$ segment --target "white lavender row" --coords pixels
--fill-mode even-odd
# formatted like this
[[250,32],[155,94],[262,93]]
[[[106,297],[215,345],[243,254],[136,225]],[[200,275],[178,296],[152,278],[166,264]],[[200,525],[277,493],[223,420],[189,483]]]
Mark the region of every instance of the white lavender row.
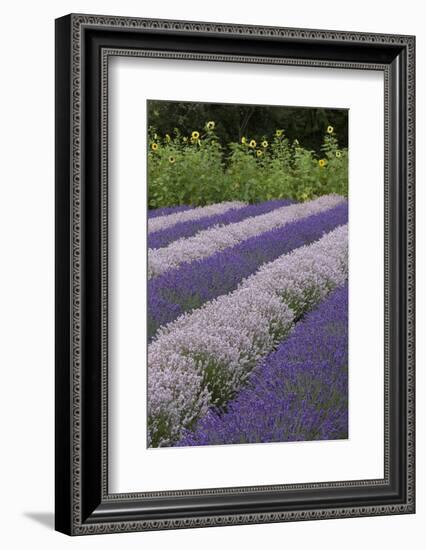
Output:
[[306,203],[291,205],[276,209],[271,212],[250,218],[243,221],[225,226],[218,226],[200,232],[192,237],[179,239],[173,242],[166,247],[148,251],[148,279],[158,275],[176,267],[183,263],[198,260],[235,245],[249,238],[297,220],[329,209],[344,201],[343,197],[336,195],[327,195]]
[[266,265],[244,281],[237,290],[205,304],[202,308],[181,316],[175,321],[159,329],[155,339],[148,348],[148,444],[153,447],[173,445],[182,435],[185,429],[191,429],[211,406],[220,407],[233,398],[252,370],[288,333],[299,316],[321,300],[335,287],[343,284],[347,276],[347,226],[341,226],[309,246],[304,246]]
[[241,290],[247,289],[259,291],[265,289],[269,292],[280,297],[291,309],[297,318],[317,304],[335,287],[343,285],[348,276],[348,224],[340,226],[312,244],[300,247],[288,255],[284,255],[272,262],[265,264],[255,273],[243,281],[239,288]]
[[247,205],[246,203],[238,201],[230,201],[215,204],[203,207],[199,207],[173,213],[148,219],[148,233],[164,229],[178,223],[187,221],[200,219],[204,217],[225,213],[228,210],[241,208]]

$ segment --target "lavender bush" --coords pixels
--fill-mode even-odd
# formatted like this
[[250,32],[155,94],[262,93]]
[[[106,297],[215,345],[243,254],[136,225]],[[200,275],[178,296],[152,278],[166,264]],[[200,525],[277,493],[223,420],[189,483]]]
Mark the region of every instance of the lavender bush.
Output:
[[188,432],[177,446],[317,440],[322,439],[340,439],[348,437],[348,419],[347,415],[348,395],[348,289],[345,285],[336,290],[302,321],[298,323],[289,337],[253,371],[246,387],[227,405],[226,412],[211,409],[198,424],[194,432]]
[[229,202],[223,202],[203,207],[192,208],[162,216],[152,218],[148,218],[148,233],[161,230],[174,225],[178,223],[190,220],[195,220],[210,216],[224,213],[229,210],[245,207],[246,203],[235,201],[231,201]]
[[[236,223],[221,227],[215,227],[200,232],[192,237],[179,239],[173,242],[166,247],[148,251],[148,278],[156,276],[180,265],[181,263],[203,258],[235,245],[249,238],[297,220],[326,210],[344,201],[343,197],[336,195],[327,195],[306,203],[291,205],[276,209],[271,212],[244,220]],[[169,216],[184,216],[197,210]],[[155,218],[152,222],[161,221],[168,218]]]
[[148,346],[148,444],[153,447],[172,445],[181,438],[185,429],[193,429],[198,420],[205,415],[211,406],[222,407],[233,398],[252,370],[289,332],[295,319],[314,306],[336,287],[343,284],[347,276],[347,226],[340,226],[309,246],[304,246],[265,265],[256,273],[245,279],[236,291],[209,302],[199,309],[183,315],[173,322],[159,329],[156,339]]
[[197,261],[184,263],[178,267],[151,279],[148,283],[148,339],[152,339],[159,327],[172,321],[185,312],[199,307],[207,301],[234,290],[242,280],[252,274],[263,264],[291,251],[300,246],[311,243],[336,227],[347,223],[348,206],[346,201],[341,204],[325,211],[288,224],[248,239],[239,244]]
[[194,220],[190,220],[178,223],[173,226],[148,234],[148,248],[154,249],[164,247],[178,239],[192,236],[203,230],[216,226],[222,226],[237,222],[269,212],[277,208],[290,205],[294,201],[286,200],[272,200],[261,203],[229,210],[223,214],[218,214]]

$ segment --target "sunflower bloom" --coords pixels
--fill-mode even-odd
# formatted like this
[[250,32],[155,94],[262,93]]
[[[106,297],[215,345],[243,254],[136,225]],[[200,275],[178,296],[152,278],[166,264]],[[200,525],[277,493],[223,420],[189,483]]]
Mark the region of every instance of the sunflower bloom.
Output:
[[334,131],[333,125],[332,127],[331,125],[327,127],[327,132],[328,134],[332,134]]
[[191,135],[191,136],[194,141],[198,140],[200,135],[198,131],[193,131]]
[[171,140],[171,136],[168,134],[166,134],[165,137],[166,142],[170,142]]
[[168,158],[170,164],[174,164],[176,162],[176,158],[174,156],[170,156],[169,159]]
[[336,151],[335,154],[335,155],[337,158],[341,158],[341,156],[342,156],[340,151]]
[[249,144],[249,145],[251,148],[255,148],[256,146],[256,141],[253,139],[252,139]]
[[281,137],[283,134],[283,130],[281,129],[277,129],[275,133],[276,137]]
[[158,144],[156,143],[152,143],[151,148],[154,151],[158,150]]
[[263,154],[261,150],[259,148],[256,152],[257,157],[259,157]]
[[247,140],[245,136],[244,135],[241,139],[241,143],[244,144],[246,144]]
[[261,144],[263,148],[267,148],[268,146],[269,145],[267,140],[263,140]]
[[318,162],[318,163],[320,167],[321,168],[325,167],[326,163],[326,160],[324,159],[320,159]]
[[215,127],[215,123],[214,121],[211,121],[207,122],[206,126],[207,130],[213,130]]

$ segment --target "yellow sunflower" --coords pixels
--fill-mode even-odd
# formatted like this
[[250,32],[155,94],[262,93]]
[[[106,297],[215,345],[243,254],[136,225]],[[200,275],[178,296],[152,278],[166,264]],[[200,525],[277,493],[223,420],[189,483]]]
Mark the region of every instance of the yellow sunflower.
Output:
[[277,137],[281,137],[283,134],[283,130],[281,129],[277,129],[275,133],[275,134]]
[[193,131],[191,135],[192,139],[195,141],[199,139],[200,135],[198,131]]
[[251,148],[255,148],[256,146],[256,141],[253,139],[252,139],[249,144],[249,145]]
[[331,125],[327,127],[327,132],[328,134],[332,134],[334,131],[333,125],[332,127]]
[[174,156],[170,156],[168,160],[169,160],[169,163],[174,164],[176,162],[176,158]]
[[165,137],[166,142],[170,142],[171,140],[171,138],[169,134],[166,134]]
[[261,144],[263,148],[267,148],[268,146],[269,145],[267,140],[263,140]]
[[158,150],[158,144],[156,143],[152,143],[151,148],[154,151]]
[[318,163],[321,169],[322,168],[326,165],[326,160],[324,159],[320,159],[318,162]]
[[244,135],[241,139],[241,143],[244,144],[246,144],[247,140],[245,136]]
[[206,126],[207,130],[213,130],[215,127],[215,123],[214,121],[211,121],[207,122]]
[[257,157],[259,157],[263,154],[261,150],[259,148],[256,152]]
[[341,158],[341,156],[342,156],[340,151],[336,151],[335,154],[335,155],[337,158]]

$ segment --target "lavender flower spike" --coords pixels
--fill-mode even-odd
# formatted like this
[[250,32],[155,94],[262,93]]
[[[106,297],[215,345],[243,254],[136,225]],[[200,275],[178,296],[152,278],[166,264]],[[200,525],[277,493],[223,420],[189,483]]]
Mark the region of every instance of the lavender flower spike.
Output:
[[[327,195],[306,203],[296,204],[279,208],[268,213],[250,218],[243,221],[225,226],[214,227],[200,232],[192,237],[176,240],[166,247],[148,251],[148,278],[158,275],[183,263],[209,256],[214,253],[237,244],[249,238],[297,220],[329,209],[344,201],[343,197],[336,195]],[[165,218],[158,218],[152,221],[161,220]]]

